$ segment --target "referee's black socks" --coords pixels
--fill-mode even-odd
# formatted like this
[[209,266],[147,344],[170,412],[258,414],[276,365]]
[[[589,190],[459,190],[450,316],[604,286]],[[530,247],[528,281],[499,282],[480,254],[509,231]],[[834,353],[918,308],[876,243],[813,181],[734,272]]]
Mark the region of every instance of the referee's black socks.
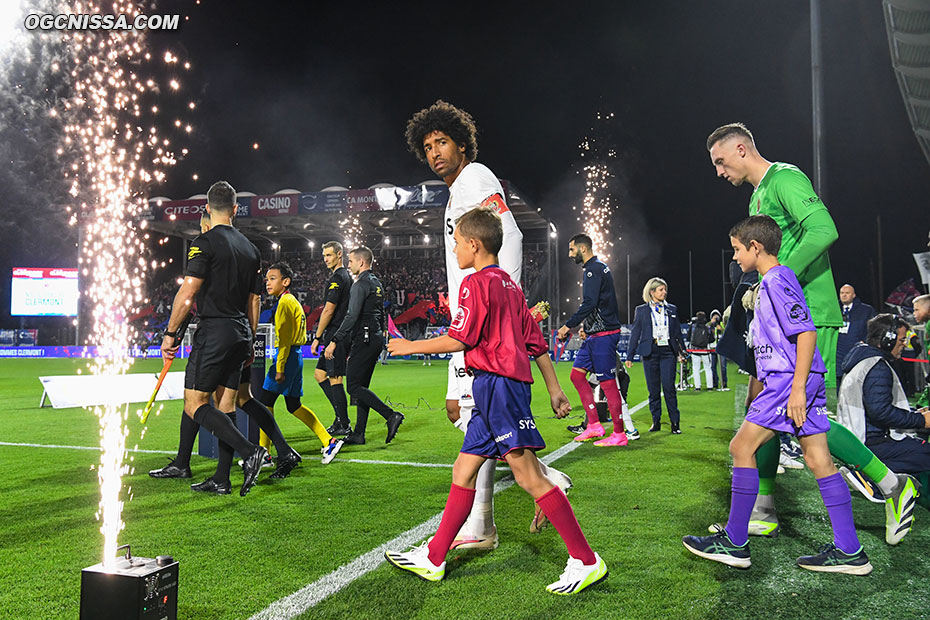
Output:
[[336,417],[336,421],[344,427],[348,427],[350,424],[348,413],[348,405],[344,388],[341,382],[336,384],[330,384],[331,390],[331,399]]
[[194,421],[208,429],[221,441],[225,442],[241,455],[246,458],[254,452],[256,446],[247,440],[228,417],[210,404],[204,404],[198,408],[194,415]]
[[193,447],[200,425],[185,413],[182,412],[180,427],[180,436],[177,456],[172,463],[178,467],[184,468],[189,466]]
[[267,407],[254,398],[253,398],[244,403],[241,407],[256,423],[263,432],[267,435],[274,445],[278,456],[284,456],[292,451],[282,434],[274,418]]

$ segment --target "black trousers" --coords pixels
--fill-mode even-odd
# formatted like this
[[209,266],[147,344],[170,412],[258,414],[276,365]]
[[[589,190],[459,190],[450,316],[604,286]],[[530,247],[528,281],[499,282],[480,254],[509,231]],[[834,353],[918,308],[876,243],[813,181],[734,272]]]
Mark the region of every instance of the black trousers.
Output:
[[384,344],[382,335],[377,332],[371,335],[366,343],[363,337],[357,337],[352,343],[346,369],[346,387],[348,394],[356,399],[357,418],[354,430],[355,434],[364,434],[370,409],[374,409],[386,420],[396,413],[377,396],[369,388],[374,369],[377,363]]

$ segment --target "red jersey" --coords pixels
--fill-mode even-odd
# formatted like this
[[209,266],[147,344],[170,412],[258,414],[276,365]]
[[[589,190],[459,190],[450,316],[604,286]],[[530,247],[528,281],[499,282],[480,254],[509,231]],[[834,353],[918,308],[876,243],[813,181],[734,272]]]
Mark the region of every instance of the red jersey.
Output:
[[464,278],[459,292],[458,307],[449,329],[448,335],[466,345],[465,360],[467,368],[484,371],[528,383],[532,383],[529,355],[537,357],[548,352],[548,347],[539,326],[531,316],[522,292],[507,273],[496,265],[491,265]]

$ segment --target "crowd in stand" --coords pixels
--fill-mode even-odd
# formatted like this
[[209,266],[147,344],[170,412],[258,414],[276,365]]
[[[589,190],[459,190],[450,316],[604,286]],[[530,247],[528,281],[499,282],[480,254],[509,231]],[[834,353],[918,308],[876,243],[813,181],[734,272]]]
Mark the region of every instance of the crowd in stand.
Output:
[[[377,258],[373,268],[385,286],[386,309],[393,319],[424,301],[429,303],[423,316],[412,319],[419,334],[428,326],[448,326],[450,320],[447,295],[444,259],[442,252],[437,250],[427,255]],[[291,289],[310,317],[323,302],[323,286],[329,275],[322,260],[307,253],[290,252],[263,259],[262,270],[279,260],[289,263],[295,274]],[[177,288],[176,279],[170,278],[151,291],[149,304],[139,319],[140,332],[157,337],[157,331],[163,328],[170,312],[170,305]],[[524,254],[523,285],[537,281],[545,267],[546,255],[542,252],[529,251]],[[262,294],[262,313],[270,312],[275,305],[275,298]]]

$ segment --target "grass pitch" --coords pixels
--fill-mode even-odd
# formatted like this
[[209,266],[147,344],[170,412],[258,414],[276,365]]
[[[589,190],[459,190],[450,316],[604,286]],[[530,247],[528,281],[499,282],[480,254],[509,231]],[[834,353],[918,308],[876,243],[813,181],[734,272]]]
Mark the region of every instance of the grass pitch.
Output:
[[[575,597],[556,597],[543,590],[563,570],[567,552],[552,527],[537,535],[528,533],[534,503],[515,485],[496,496],[496,519],[502,542],[496,551],[450,553],[444,582],[429,584],[384,564],[304,612],[299,618],[687,618],[930,618],[930,526],[930,514],[918,506],[915,530],[894,549],[884,544],[884,508],[854,495],[853,507],[861,539],[876,569],[869,577],[816,574],[795,567],[794,559],[830,539],[829,523],[814,481],[808,470],[780,475],[777,496],[783,534],[776,539],[751,539],[753,567],[746,572],[696,558],[682,547],[681,535],[703,533],[710,522],[726,520],[729,503],[729,459],[726,447],[741,416],[735,392],[679,394],[683,434],[647,433],[649,414],[645,407],[633,415],[644,437],[619,450],[584,445],[553,463],[575,480],[570,499],[590,542],[609,564],[610,578]],[[126,528],[118,538],[141,557],[169,553],[180,561],[179,618],[198,620],[248,618],[441,512],[451,480],[451,469],[375,462],[452,464],[463,436],[446,421],[443,409],[446,363],[392,362],[375,370],[372,388],[408,416],[393,444],[385,445],[381,417],[371,416],[367,446],[347,446],[332,465],[319,465],[319,441],[279,403],[276,416],[287,438],[306,459],[285,481],[270,481],[266,471],[246,499],[235,494],[242,475],[233,468],[233,496],[205,496],[189,491],[190,480],[151,480],[145,472],[167,463],[168,454],[131,453],[136,472],[124,479]],[[0,594],[0,618],[74,619],[78,614],[81,569],[100,561],[102,539],[96,519],[98,489],[94,451],[7,444],[95,446],[98,441],[97,419],[86,410],[38,408],[41,375],[74,374],[83,362],[70,360],[0,360]],[[144,439],[131,405],[127,446],[170,452],[176,450],[180,404],[175,401],[151,418]],[[549,452],[570,441],[567,422],[552,418],[542,381],[536,381],[533,408]],[[333,416],[307,365],[304,400],[328,425]],[[634,405],[647,398],[639,364],[635,367],[629,401]],[[211,475],[215,462],[193,457],[194,482]],[[556,367],[564,389],[579,410],[568,376],[568,364]],[[132,372],[158,372],[160,359],[136,363]],[[731,371],[731,386],[746,382]],[[499,465],[499,480],[509,473]]]

